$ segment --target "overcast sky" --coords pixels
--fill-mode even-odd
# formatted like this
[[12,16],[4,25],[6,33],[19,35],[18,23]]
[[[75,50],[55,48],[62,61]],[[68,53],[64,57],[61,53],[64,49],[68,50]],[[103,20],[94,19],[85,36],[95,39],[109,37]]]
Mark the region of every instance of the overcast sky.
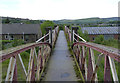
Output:
[[83,18],[98,17],[104,18],[111,17],[117,17],[118,15],[118,1],[120,0],[0,0],[0,16],[4,16],[17,17],[21,18],[38,19],[52,20],[69,19],[79,19]]

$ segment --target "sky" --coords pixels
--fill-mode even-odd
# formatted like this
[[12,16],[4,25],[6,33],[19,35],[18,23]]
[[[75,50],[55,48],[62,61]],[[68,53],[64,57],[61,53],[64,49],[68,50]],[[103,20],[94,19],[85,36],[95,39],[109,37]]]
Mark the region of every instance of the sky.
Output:
[[119,0],[0,0],[0,16],[5,16],[23,18],[27,18],[35,20],[43,20],[41,19],[48,20],[53,20],[70,19],[79,19],[95,17],[105,18],[110,17],[117,17],[118,15],[118,4]]

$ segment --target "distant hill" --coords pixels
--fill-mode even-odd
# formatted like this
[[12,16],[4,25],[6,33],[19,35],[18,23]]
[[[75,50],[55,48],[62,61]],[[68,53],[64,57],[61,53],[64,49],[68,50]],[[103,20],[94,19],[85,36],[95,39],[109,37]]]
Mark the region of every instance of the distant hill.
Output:
[[66,19],[54,21],[55,23],[60,24],[88,24],[91,23],[89,24],[96,23],[94,24],[99,23],[107,23],[111,21],[118,21],[118,17],[104,18],[94,17],[96,18],[92,18],[80,19],[72,20]]
[[2,17],[2,23],[4,24],[6,21],[6,19],[9,19],[10,23],[19,23],[32,24],[39,24],[43,22],[45,20],[33,20],[26,18],[20,18],[8,17]]
[[[54,20],[52,21],[56,24],[100,24],[105,23],[105,24],[109,23],[107,24],[111,23],[115,23],[113,24],[118,23],[115,21],[118,21],[118,17],[105,18],[93,17],[95,18],[91,18],[79,19],[74,20],[68,19],[56,20]],[[2,17],[2,23],[5,23],[5,20],[8,18],[10,21],[10,23],[20,23],[33,24],[43,23],[45,20],[32,20],[25,18],[27,19],[23,18],[19,18],[9,17]]]

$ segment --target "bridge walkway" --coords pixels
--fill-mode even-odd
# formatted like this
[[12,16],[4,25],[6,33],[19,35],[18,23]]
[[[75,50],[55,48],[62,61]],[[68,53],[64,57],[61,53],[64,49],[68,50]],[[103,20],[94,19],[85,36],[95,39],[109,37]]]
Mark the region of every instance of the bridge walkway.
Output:
[[55,49],[54,47],[53,53],[51,57],[48,65],[47,74],[46,73],[44,81],[77,81],[77,76],[76,78],[75,72],[73,67],[74,63],[71,57],[70,56],[69,49],[68,51],[67,43],[64,33],[64,31],[60,31],[58,37],[57,41],[56,42]]

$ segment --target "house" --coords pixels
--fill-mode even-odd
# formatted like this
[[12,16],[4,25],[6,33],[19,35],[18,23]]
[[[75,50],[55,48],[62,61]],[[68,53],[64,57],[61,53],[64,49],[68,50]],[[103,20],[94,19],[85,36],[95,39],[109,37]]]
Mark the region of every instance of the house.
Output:
[[21,39],[25,41],[27,43],[34,42],[41,37],[41,33],[40,24],[28,24],[17,23],[13,24],[2,24],[2,32],[0,32],[1,37],[2,35],[2,40],[8,40]]
[[90,41],[94,41],[95,37],[99,35],[103,35],[105,40],[113,38],[111,39],[115,39],[120,40],[120,33],[119,29],[120,31],[119,27],[82,27],[81,29],[83,33],[86,31],[88,32],[90,39]]

